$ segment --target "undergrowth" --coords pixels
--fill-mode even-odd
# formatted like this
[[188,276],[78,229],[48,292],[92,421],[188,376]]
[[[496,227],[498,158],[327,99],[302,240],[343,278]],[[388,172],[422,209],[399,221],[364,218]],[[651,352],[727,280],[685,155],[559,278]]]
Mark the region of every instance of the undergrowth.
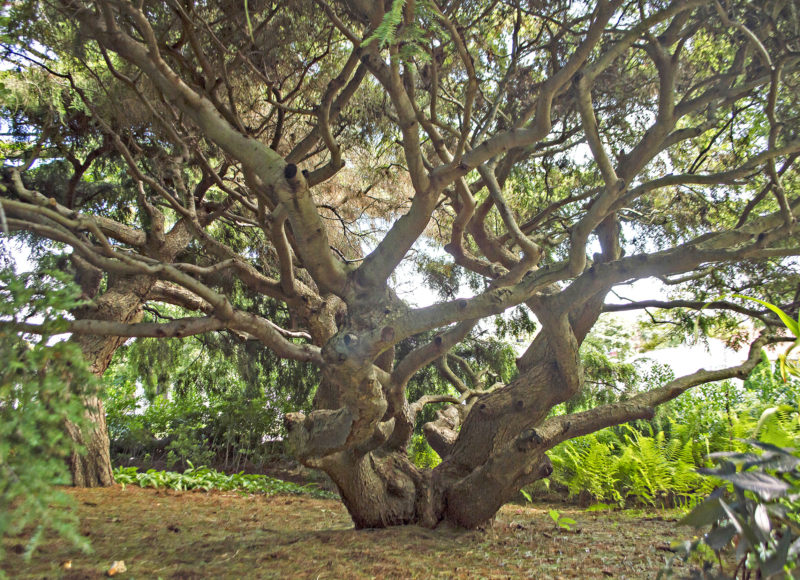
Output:
[[630,502],[653,506],[691,506],[713,489],[713,482],[696,471],[709,466],[708,454],[715,452],[744,452],[747,448],[746,439],[754,439],[780,447],[795,446],[800,436],[800,411],[793,405],[778,405],[730,414],[723,423],[725,430],[715,434],[701,433],[691,424],[679,424],[671,420],[660,430],[648,424],[636,428],[629,426],[610,428],[582,437],[567,441],[554,448],[549,455],[555,469],[549,485],[567,490],[570,495],[588,494],[591,499],[622,506]]
[[327,499],[337,497],[333,493],[320,489],[313,484],[301,485],[263,475],[238,473],[229,475],[204,466],[197,467],[191,466],[182,473],[150,469],[140,474],[137,467],[119,467],[114,470],[114,476],[117,483],[123,485],[137,485],[141,487],[165,488],[179,491],[198,490],[209,491],[213,490],[226,491],[235,491],[253,494],[259,493],[269,495],[287,494],[308,496]]
[[569,441],[555,449],[550,455],[555,470],[552,478],[555,483],[566,486],[571,496],[586,492],[596,500],[624,506],[627,500],[653,506],[671,506],[689,503],[696,494],[704,494],[710,491],[709,484],[694,470],[704,464],[701,458],[704,451],[704,444],[675,434],[670,438],[663,430],[649,436],[628,426],[620,434],[610,429]]

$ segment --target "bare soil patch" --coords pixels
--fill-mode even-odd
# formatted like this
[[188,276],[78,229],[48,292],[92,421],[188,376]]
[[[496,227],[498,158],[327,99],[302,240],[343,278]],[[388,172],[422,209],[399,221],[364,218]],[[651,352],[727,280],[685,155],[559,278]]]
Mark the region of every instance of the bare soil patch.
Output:
[[[45,541],[28,564],[21,559],[26,537],[5,539],[6,556],[0,567],[12,578],[102,579],[113,561],[124,560],[128,570],[118,578],[165,578],[177,579],[228,578],[589,578],[654,579],[669,553],[668,544],[689,530],[677,527],[671,512],[589,512],[565,505],[508,505],[502,508],[493,526],[483,531],[431,530],[415,527],[355,531],[341,502],[296,496],[244,496],[233,493],[180,492],[115,486],[107,489],[68,489],[77,503],[82,533],[90,538],[95,552],[85,556],[61,540]],[[553,507],[578,522],[570,532],[556,528],[547,512]],[[71,561],[69,570],[62,564]]]

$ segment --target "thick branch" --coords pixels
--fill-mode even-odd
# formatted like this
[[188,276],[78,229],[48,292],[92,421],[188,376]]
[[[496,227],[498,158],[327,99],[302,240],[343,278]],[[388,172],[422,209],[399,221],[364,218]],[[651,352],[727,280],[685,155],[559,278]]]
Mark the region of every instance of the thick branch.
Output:
[[635,396],[625,401],[599,407],[580,413],[555,417],[544,422],[536,431],[541,440],[535,444],[539,447],[550,448],[562,441],[591,433],[606,427],[632,420],[652,417],[655,407],[677,397],[692,387],[712,382],[733,378],[745,379],[761,360],[761,348],[771,341],[768,337],[761,336],[751,346],[747,360],[739,365],[718,370],[708,371],[702,369],[692,374],[674,380],[661,387]]
[[[64,332],[82,335],[168,338],[175,337],[180,338],[226,328],[226,324],[222,320],[210,317],[195,317],[181,318],[165,323],[127,323],[98,320],[81,319],[65,322]],[[34,334],[48,334],[52,332],[52,327],[48,327],[46,332],[41,325],[35,324],[0,321],[1,326],[17,331]]]

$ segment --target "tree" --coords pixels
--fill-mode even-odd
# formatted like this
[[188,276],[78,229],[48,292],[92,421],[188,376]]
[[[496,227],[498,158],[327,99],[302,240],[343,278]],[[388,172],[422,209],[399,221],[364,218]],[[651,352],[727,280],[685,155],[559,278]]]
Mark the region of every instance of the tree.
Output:
[[[743,365],[678,378],[663,387],[576,413],[550,417],[550,409],[580,393],[585,375],[578,348],[605,309],[699,308],[725,291],[755,284],[760,295],[796,314],[799,197],[794,162],[800,150],[797,131],[798,21],[794,3],[702,2],[566,2],[395,0],[188,3],[63,0],[14,4],[7,19],[7,91],[19,93],[33,77],[56,94],[60,109],[49,116],[18,100],[14,161],[6,164],[2,202],[9,229],[52,240],[97,272],[101,289],[124,283],[138,302],[166,301],[188,309],[186,317],[147,324],[126,313],[103,317],[89,310],[70,325],[74,335],[170,337],[223,330],[262,344],[278,356],[317,366],[321,374],[312,412],[286,414],[287,437],[299,461],[329,473],[358,527],[449,522],[470,528],[485,522],[524,485],[550,474],[546,451],[561,441],[653,413],[653,408],[696,385],[749,373],[770,336],[758,337]],[[518,360],[516,378],[498,382],[451,352],[487,318],[521,305],[535,316],[541,329]],[[390,277],[419,239],[442,245],[448,256],[438,271],[474,282],[476,294],[414,309],[391,289]],[[443,461],[433,471],[416,469],[405,454],[417,417],[425,406],[445,403],[423,430]],[[605,305],[614,286],[655,276],[674,289],[674,300]],[[432,364],[452,386],[451,393],[407,398],[409,379]],[[288,329],[263,314],[252,295],[266,297],[289,315]],[[715,300],[714,310],[755,313],[770,327],[778,320],[728,300]],[[68,203],[70,188],[100,191],[82,204]],[[83,159],[57,180],[53,168],[69,156]],[[168,236],[178,228],[187,241],[168,252]],[[90,161],[90,143],[104,148]],[[15,324],[18,330],[36,331],[35,324]]]

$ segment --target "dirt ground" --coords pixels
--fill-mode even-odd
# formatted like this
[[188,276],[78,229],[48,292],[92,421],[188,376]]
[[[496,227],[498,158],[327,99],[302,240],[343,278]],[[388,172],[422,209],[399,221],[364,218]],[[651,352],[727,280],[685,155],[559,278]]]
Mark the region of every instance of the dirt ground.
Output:
[[[493,526],[483,531],[430,530],[416,527],[355,531],[341,502],[296,496],[244,496],[233,493],[180,492],[116,486],[102,489],[69,489],[78,506],[82,533],[90,539],[95,552],[85,555],[59,540],[45,541],[28,564],[22,560],[25,537],[5,539],[6,555],[0,566],[11,578],[95,579],[105,577],[113,561],[123,560],[128,570],[116,576],[123,579],[288,578],[504,578],[587,579],[602,578],[653,579],[670,553],[667,549],[672,540],[686,537],[690,530],[676,526],[673,513],[656,511],[590,512],[566,505],[507,505],[501,510]],[[556,528],[547,511],[552,508],[577,521],[570,532]]]

